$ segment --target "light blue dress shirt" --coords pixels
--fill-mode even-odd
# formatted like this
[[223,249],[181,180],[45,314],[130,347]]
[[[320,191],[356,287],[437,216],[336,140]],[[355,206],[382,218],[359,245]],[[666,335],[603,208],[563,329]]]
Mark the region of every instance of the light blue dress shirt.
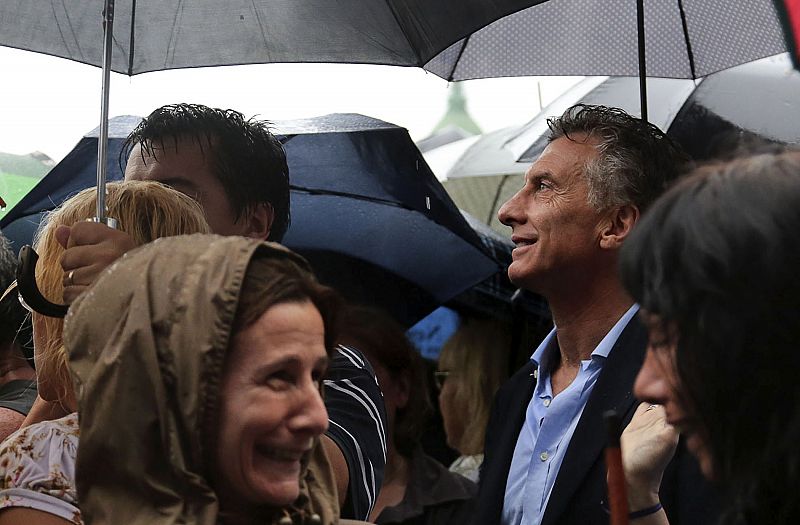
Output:
[[554,397],[552,391],[550,375],[553,363],[558,357],[557,327],[553,329],[534,352],[531,358],[537,368],[538,378],[535,389],[526,411],[526,419],[520,432],[509,471],[502,514],[502,525],[540,525],[552,489],[572,436],[606,359],[621,333],[638,310],[639,306],[634,304],[617,322],[596,347],[588,360],[582,360],[577,376],[566,389]]

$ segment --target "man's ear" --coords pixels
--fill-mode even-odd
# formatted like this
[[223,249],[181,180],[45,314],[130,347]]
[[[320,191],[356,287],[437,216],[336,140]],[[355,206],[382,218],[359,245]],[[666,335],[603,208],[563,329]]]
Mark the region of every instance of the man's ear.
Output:
[[269,236],[274,219],[274,209],[269,203],[258,203],[249,210],[246,215],[247,225],[244,236],[262,240],[266,240]]
[[624,241],[631,232],[640,215],[638,207],[632,204],[628,204],[614,208],[610,211],[604,228],[601,232],[600,244],[601,248],[608,249],[619,249]]

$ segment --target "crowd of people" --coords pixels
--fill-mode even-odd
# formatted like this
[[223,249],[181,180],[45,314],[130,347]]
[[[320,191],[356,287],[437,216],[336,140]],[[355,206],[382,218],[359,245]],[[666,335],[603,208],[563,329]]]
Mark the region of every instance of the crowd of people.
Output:
[[[800,152],[773,146],[698,166],[659,128],[614,108],[578,104],[549,120],[549,144],[527,172],[521,189],[499,209],[515,246],[507,275],[517,287],[546,297],[555,324],[521,368],[508,378],[510,327],[495,319],[467,318],[444,346],[434,373],[439,398],[430,398],[425,364],[395,319],[375,308],[347,303],[340,292],[319,282],[307,261],[279,244],[290,223],[288,166],[281,145],[265,124],[232,111],[179,103],[157,109],[130,134],[124,149],[125,181],[108,185],[107,208],[119,228],[93,221],[95,189],[79,192],[46,216],[36,236],[36,284],[46,299],[71,305],[65,319],[41,314],[17,299],[14,255],[0,236],[0,242],[0,400],[0,525],[197,524],[331,524],[335,523],[521,525],[589,525],[610,523],[603,414],[616,411],[625,426],[621,437],[628,519],[633,525],[776,525],[794,523],[799,510],[792,491],[800,476],[795,418],[800,392],[793,381],[800,324],[800,296],[794,272],[800,259]],[[444,463],[421,446],[437,401],[454,462]]]

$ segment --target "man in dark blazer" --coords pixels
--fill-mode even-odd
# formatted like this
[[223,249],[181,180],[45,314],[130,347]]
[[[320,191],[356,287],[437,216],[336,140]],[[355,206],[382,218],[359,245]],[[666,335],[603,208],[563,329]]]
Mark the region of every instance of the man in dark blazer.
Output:
[[[500,208],[499,219],[512,228],[512,240],[516,245],[508,274],[519,287],[542,294],[549,302],[555,326],[526,364],[498,391],[487,431],[475,525],[589,525],[609,523],[603,501],[606,497],[606,473],[602,452],[606,442],[602,416],[605,411],[615,409],[628,424],[638,404],[631,391],[647,345],[647,334],[637,317],[638,307],[622,288],[617,271],[617,252],[643,212],[679,174],[687,158],[658,128],[611,107],[577,105],[550,121],[549,145],[527,172],[523,188]],[[632,525],[640,518],[666,511],[672,524],[712,524],[715,516],[710,493],[692,456],[680,445],[659,489],[657,479],[646,501],[630,501]]]

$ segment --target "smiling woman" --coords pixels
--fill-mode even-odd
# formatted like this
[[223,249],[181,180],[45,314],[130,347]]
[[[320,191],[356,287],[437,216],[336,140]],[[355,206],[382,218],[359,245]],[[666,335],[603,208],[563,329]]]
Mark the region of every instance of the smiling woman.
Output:
[[196,235],[165,239],[128,254],[101,277],[90,293],[84,294],[73,304],[65,325],[65,342],[79,397],[81,438],[76,473],[82,515],[87,523],[166,524],[178,523],[215,524],[333,524],[339,509],[331,470],[318,439],[329,423],[319,391],[335,336],[333,318],[338,300],[333,291],[317,283],[303,259],[280,246],[236,237]]
[[796,277],[800,254],[800,152],[785,151],[739,159],[698,169],[657,201],[622,249],[621,264],[625,285],[645,311],[644,318],[650,330],[647,356],[635,384],[635,395],[658,409],[640,408],[626,433],[639,421],[638,430],[655,429],[652,441],[637,439],[630,449],[638,454],[650,454],[648,479],[659,478],[665,462],[657,455],[670,452],[669,432],[680,431],[690,451],[698,458],[704,474],[725,489],[728,509],[720,523],[742,525],[797,523],[800,507],[795,488],[800,484],[800,409],[797,371],[800,366],[800,280]]

